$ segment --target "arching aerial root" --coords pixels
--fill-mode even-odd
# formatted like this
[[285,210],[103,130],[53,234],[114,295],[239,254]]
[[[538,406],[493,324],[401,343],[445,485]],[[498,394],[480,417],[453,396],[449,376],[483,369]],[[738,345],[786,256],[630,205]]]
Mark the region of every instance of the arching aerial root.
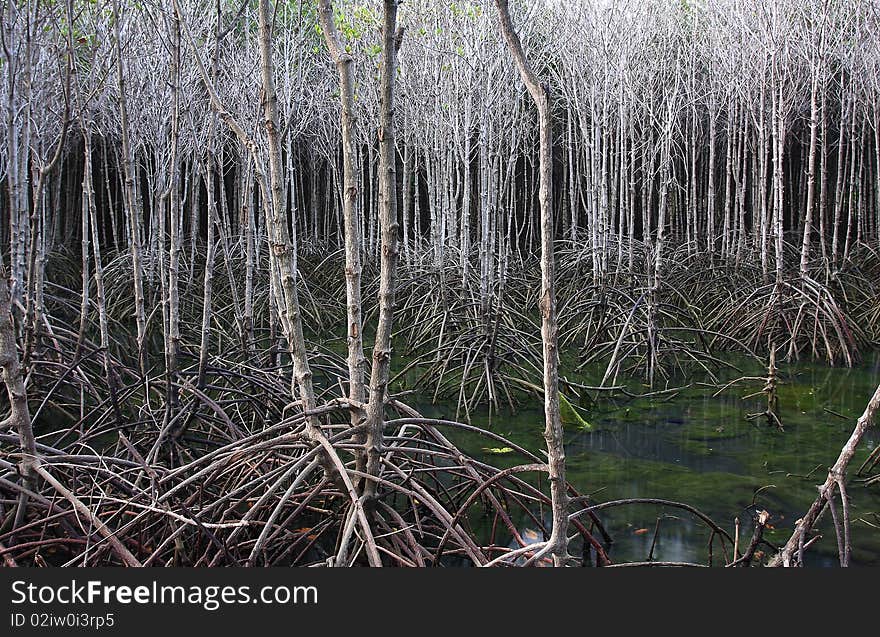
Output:
[[[18,564],[110,565],[289,565],[294,564],[427,566],[445,564],[484,565],[509,550],[510,539],[526,547],[517,526],[525,517],[548,533],[538,512],[550,502],[528,477],[547,469],[539,458],[497,435],[454,422],[427,420],[401,403],[394,404],[403,417],[388,421],[376,501],[361,502],[351,487],[365,476],[353,468],[357,429],[346,423],[348,404],[339,399],[318,408],[326,440],[316,447],[305,434],[305,417],[301,412],[254,431],[238,431],[208,442],[215,425],[208,416],[193,419],[186,439],[166,442],[175,453],[152,453],[155,434],[147,427],[135,425],[93,437],[91,447],[77,439],[57,447],[40,443],[42,478],[30,496],[23,522],[15,526],[15,503],[23,490],[13,461],[0,463],[0,492],[3,498],[1,542],[6,559]],[[439,430],[461,428],[487,436],[492,444],[511,446],[528,459],[520,469],[502,471],[468,457]],[[330,453],[348,488],[323,473],[316,460],[320,448]],[[0,435],[5,458],[16,458],[16,435]],[[603,555],[603,546],[581,525],[581,537]]]

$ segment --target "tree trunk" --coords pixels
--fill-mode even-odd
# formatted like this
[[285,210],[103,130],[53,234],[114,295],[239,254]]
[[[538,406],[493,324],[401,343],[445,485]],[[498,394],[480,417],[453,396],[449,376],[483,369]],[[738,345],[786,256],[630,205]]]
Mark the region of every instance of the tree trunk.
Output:
[[556,566],[564,565],[568,559],[568,496],[566,488],[564,437],[560,415],[558,384],[558,343],[554,281],[554,232],[552,202],[552,132],[549,87],[539,81],[525,57],[520,40],[512,23],[507,0],[494,0],[499,13],[502,34],[521,77],[538,109],[540,136],[539,162],[540,170],[539,196],[541,240],[541,301],[543,355],[544,363],[545,441],[547,445],[553,521],[552,531],[547,546]]
[[[366,441],[367,473],[371,476],[378,476],[383,442],[385,406],[392,351],[392,324],[393,320],[398,250],[398,233],[394,110],[394,94],[397,53],[402,37],[402,32],[397,32],[397,20],[398,0],[384,0],[382,40],[383,53],[380,86],[379,159],[379,201],[378,212],[381,229],[381,255],[379,293],[379,316],[373,352],[373,364],[371,373],[369,402],[367,410],[367,437]],[[369,501],[376,495],[376,481],[367,480],[364,489],[364,495]]]
[[34,472],[39,463],[28,404],[26,391],[20,367],[11,309],[10,290],[12,283],[9,279],[5,268],[0,268],[0,374],[7,390],[10,408],[10,414],[6,422],[18,431],[22,456],[20,466],[27,488],[33,488]]
[[180,300],[179,285],[180,259],[183,248],[182,227],[180,174],[183,163],[180,158],[180,99],[179,92],[180,70],[180,24],[176,17],[171,19],[172,41],[172,57],[169,82],[171,89],[172,110],[170,168],[171,173],[168,190],[170,237],[168,280],[168,337],[165,343],[167,401],[166,405],[169,415],[178,408],[177,376],[178,356],[180,348]]
[[113,0],[114,45],[120,120],[121,140],[121,148],[124,182],[124,202],[129,216],[129,239],[133,272],[133,284],[137,333],[139,372],[145,377],[147,369],[146,348],[146,320],[143,281],[143,272],[140,224],[135,190],[136,172],[130,138],[126,93],[125,76],[122,59],[121,16],[117,0]]
[[[333,10],[330,0],[319,0],[319,17],[326,44],[338,71],[341,102],[341,124],[343,167],[343,206],[345,253],[345,277],[346,281],[349,396],[351,402],[351,426],[358,426],[365,416],[362,409],[354,407],[364,401],[364,377],[365,361],[363,347],[362,326],[361,275],[362,269],[359,243],[360,231],[360,218],[356,206],[359,180],[354,139],[354,97],[352,59],[342,46],[333,24]],[[365,461],[360,455],[358,465],[362,469]],[[366,436],[359,436],[359,442],[366,442]]]

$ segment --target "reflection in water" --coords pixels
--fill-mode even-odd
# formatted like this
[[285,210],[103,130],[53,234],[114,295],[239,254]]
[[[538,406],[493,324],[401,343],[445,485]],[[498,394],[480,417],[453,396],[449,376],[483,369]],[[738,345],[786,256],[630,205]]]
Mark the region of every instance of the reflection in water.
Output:
[[[687,452],[674,437],[666,434],[674,434],[675,430],[683,424],[679,419],[673,420],[660,420],[661,425],[654,426],[652,421],[647,420],[636,424],[627,422],[618,428],[601,430],[580,435],[567,442],[567,449],[570,454],[592,451],[617,455],[623,458],[653,460],[677,464],[699,471],[714,471],[739,472],[743,470],[743,465],[733,457],[719,454],[706,455]],[[707,451],[714,452],[714,447],[708,447]],[[645,435],[650,429],[653,435]]]

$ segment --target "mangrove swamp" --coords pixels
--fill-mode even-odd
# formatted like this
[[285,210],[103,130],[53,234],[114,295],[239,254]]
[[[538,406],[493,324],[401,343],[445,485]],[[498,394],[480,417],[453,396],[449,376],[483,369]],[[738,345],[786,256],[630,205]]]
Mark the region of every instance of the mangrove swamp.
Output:
[[0,556],[5,566],[446,566],[880,566],[880,195],[880,3],[876,0],[161,0],[1,0],[0,5],[0,408]]

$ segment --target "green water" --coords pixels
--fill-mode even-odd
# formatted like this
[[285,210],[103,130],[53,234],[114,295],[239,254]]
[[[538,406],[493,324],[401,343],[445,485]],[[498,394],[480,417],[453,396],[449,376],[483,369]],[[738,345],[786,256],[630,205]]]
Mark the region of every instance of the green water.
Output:
[[[646,398],[612,398],[599,394],[594,405],[583,412],[593,426],[593,431],[567,430],[566,442],[568,479],[582,494],[591,494],[596,502],[627,498],[660,498],[683,502],[700,509],[732,535],[736,516],[742,521],[741,544],[749,543],[754,511],[765,509],[772,515],[764,537],[777,547],[787,540],[797,519],[807,510],[823,480],[880,380],[880,356],[875,355],[854,370],[805,363],[780,365],[779,399],[784,431],[768,426],[765,420],[748,421],[745,415],[765,409],[765,397],[742,398],[762,388],[760,381],[741,382],[714,398],[717,387],[699,386],[692,378],[690,387],[666,396]],[[601,511],[601,518],[614,541],[608,554],[616,561],[647,559],[658,517],[663,517],[653,554],[654,560],[707,562],[710,531],[687,511],[650,505],[633,505]],[[852,508],[852,565],[880,565],[880,485],[866,487],[855,479],[848,487]],[[538,398],[512,415],[472,416],[472,423],[488,428],[535,452],[542,448],[543,407]],[[837,565],[837,546],[831,516],[826,513],[817,528],[824,537],[807,552],[808,564]],[[449,432],[465,450],[496,466],[512,466],[525,461],[515,453],[491,453],[485,439]],[[880,443],[877,427],[869,431],[850,467],[851,478],[869,452]],[[427,416],[448,417],[456,412],[454,404],[418,405]],[[730,371],[727,379],[766,373],[759,367],[742,368],[744,373]],[[686,379],[672,379],[670,387],[686,384]],[[716,541],[714,552],[718,564],[721,547]]]

